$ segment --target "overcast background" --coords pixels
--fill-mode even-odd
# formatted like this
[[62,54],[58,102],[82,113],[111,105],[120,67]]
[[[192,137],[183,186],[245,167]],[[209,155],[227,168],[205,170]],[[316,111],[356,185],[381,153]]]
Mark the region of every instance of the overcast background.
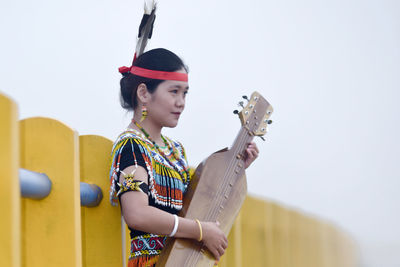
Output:
[[[154,32],[149,48],[166,47],[179,54],[190,67],[190,90],[185,111],[177,128],[167,129],[166,134],[183,142],[187,150],[191,165],[196,165],[211,153],[232,143],[240,127],[239,119],[232,113],[243,94],[249,95],[256,89],[274,106],[273,121],[265,142],[257,140],[261,153],[259,158],[248,171],[248,189],[250,193],[268,198],[331,221],[349,233],[358,242],[362,256],[361,267],[399,267],[400,235],[399,195],[400,171],[398,155],[400,150],[399,106],[400,64],[400,2],[395,0],[279,1],[236,1],[220,0],[184,1],[160,1]],[[131,116],[119,107],[119,78],[118,67],[131,64],[138,26],[142,15],[142,1],[68,0],[4,1],[0,2],[0,74],[0,91],[10,96],[18,103],[20,117],[45,116],[60,120],[83,134],[98,134],[113,140],[128,124]]]

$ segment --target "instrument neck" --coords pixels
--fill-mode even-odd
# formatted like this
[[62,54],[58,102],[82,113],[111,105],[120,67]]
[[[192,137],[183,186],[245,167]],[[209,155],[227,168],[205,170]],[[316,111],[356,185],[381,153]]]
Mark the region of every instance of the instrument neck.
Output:
[[253,140],[254,137],[250,132],[246,126],[242,126],[234,141],[232,146],[230,150],[236,155],[240,155],[240,156],[243,160],[245,153],[245,151],[249,143]]

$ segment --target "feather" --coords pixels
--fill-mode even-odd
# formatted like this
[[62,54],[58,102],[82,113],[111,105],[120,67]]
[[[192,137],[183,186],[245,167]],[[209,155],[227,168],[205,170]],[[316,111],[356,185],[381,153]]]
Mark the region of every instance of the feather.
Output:
[[152,36],[153,27],[155,19],[156,4],[155,0],[151,0],[150,3],[147,1],[145,1],[144,6],[144,14],[141,21],[139,28],[138,38],[135,52],[135,56],[133,61],[143,53],[147,44],[149,38],[150,40]]

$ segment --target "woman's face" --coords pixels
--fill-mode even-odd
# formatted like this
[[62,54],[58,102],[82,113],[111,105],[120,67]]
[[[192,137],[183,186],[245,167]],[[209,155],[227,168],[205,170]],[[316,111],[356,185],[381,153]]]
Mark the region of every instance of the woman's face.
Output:
[[[159,84],[155,91],[151,96],[151,100],[147,104],[148,115],[148,119],[152,120],[156,124],[162,127],[175,127],[177,124],[180,116],[184,109],[185,105],[185,98],[188,91],[188,83],[180,81],[173,81],[167,80]],[[177,72],[185,72],[183,69]]]

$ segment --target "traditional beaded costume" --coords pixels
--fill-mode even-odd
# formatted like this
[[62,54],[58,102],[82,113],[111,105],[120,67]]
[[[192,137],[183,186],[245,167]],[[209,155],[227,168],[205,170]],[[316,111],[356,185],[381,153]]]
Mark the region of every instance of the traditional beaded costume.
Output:
[[[144,135],[138,131],[133,129],[128,129],[119,136],[114,144],[112,152],[112,161],[110,173],[111,187],[111,191],[110,200],[113,205],[117,205],[118,199],[124,193],[130,191],[137,191],[137,185],[133,186],[129,184],[119,185],[119,176],[122,170],[129,166],[134,165],[141,166],[147,170],[148,176],[148,193],[149,205],[156,207],[172,214],[178,213],[182,208],[182,200],[190,180],[187,161],[184,149],[180,143],[164,137],[168,145],[166,148],[158,148]],[[128,266],[151,266],[156,262],[161,251],[165,244],[166,236],[152,234],[130,229],[131,243],[130,257]]]

